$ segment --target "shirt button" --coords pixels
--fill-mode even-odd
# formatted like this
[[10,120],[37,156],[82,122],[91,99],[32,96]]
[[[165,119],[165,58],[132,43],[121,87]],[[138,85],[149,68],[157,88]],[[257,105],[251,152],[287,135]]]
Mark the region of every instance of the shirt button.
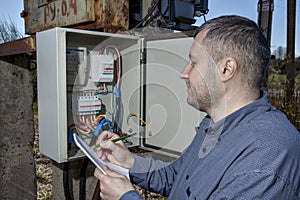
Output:
[[202,149],[203,154],[204,153],[206,152],[206,148],[204,146]]
[[189,186],[186,191],[187,196],[189,197],[191,195],[190,188]]
[[189,175],[186,175],[186,180],[190,179],[189,178]]

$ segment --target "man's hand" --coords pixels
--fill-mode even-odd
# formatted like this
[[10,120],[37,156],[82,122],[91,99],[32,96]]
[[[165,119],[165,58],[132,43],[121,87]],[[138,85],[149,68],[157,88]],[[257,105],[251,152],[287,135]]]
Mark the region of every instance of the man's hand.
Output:
[[100,195],[101,199],[106,200],[117,200],[121,198],[123,194],[131,190],[134,190],[134,188],[130,182],[126,177],[111,170],[106,167],[105,166],[105,171],[108,175],[104,175],[97,167],[94,172],[94,176],[100,180]]
[[127,148],[122,141],[115,142],[115,143],[110,140],[114,139],[119,137],[115,134],[108,131],[103,131],[100,135],[97,140],[97,144],[100,144],[100,146],[97,150],[97,155],[98,155],[100,159],[109,161],[110,162],[123,167],[129,169],[133,166],[134,160],[134,158],[130,151]]

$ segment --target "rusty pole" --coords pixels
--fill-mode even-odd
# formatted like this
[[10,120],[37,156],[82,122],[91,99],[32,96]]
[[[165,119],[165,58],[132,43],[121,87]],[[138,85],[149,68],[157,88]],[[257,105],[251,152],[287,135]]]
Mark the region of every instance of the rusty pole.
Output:
[[295,31],[296,11],[296,0],[288,0],[287,3],[287,54],[286,75],[287,80],[286,87],[286,92],[287,90],[286,97],[286,104],[290,103],[294,94],[295,82],[296,71],[295,62]]
[[[269,45],[271,44],[271,40],[272,22],[272,18],[274,6],[274,1],[272,0],[268,0],[262,1],[264,0],[259,0],[258,3],[257,10],[258,8],[258,25],[267,40]],[[261,89],[266,90],[268,90],[268,73],[266,73],[264,79],[265,79],[261,86]]]

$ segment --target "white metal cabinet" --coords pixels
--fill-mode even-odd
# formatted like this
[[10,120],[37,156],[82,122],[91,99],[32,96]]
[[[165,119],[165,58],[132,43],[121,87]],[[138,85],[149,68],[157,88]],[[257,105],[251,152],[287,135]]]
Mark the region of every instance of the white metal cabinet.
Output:
[[[143,127],[137,120],[130,120],[132,128],[139,133],[137,138],[131,138],[134,145],[162,152],[167,152],[171,155],[177,155],[185,149],[195,135],[195,127],[199,124],[201,117],[200,113],[186,103],[187,96],[185,82],[179,79],[179,74],[187,63],[188,53],[193,40],[191,37],[185,37],[181,34],[162,34],[154,36],[138,36],[60,28],[56,28],[37,33],[38,92],[39,140],[40,152],[60,163],[83,156],[74,145],[68,149],[68,127],[73,123],[76,104],[74,97],[77,90],[94,89],[95,85],[92,81],[92,72],[90,68],[90,58],[91,52],[97,51],[104,45],[117,47],[121,55],[122,67],[121,92],[123,107],[123,113],[122,129],[125,133],[129,131],[126,125],[126,117],[132,112],[136,113],[148,123],[152,130],[150,136],[147,131],[147,127]],[[71,49],[78,52],[78,57],[86,57],[81,61],[77,70],[71,69],[72,65],[66,63],[68,58],[66,52]],[[113,112],[112,94],[101,96],[101,98],[105,105],[108,119],[109,113]],[[77,84],[73,73],[77,73]],[[76,57],[76,53],[70,57]],[[75,81],[75,85],[69,84]]]

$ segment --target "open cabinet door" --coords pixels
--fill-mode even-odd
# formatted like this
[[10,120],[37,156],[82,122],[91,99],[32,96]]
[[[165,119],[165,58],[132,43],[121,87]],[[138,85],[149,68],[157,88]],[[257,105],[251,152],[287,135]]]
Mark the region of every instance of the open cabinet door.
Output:
[[169,154],[178,155],[189,145],[196,133],[195,127],[198,127],[199,123],[204,116],[204,113],[201,113],[187,103],[187,91],[185,82],[180,77],[180,73],[188,63],[188,57],[190,48],[193,42],[193,37],[181,36],[178,38],[174,37],[174,38],[146,40],[145,43],[145,48],[146,62],[144,68],[144,117],[152,129],[150,135],[146,128],[144,138],[142,143],[144,147],[168,153]]

